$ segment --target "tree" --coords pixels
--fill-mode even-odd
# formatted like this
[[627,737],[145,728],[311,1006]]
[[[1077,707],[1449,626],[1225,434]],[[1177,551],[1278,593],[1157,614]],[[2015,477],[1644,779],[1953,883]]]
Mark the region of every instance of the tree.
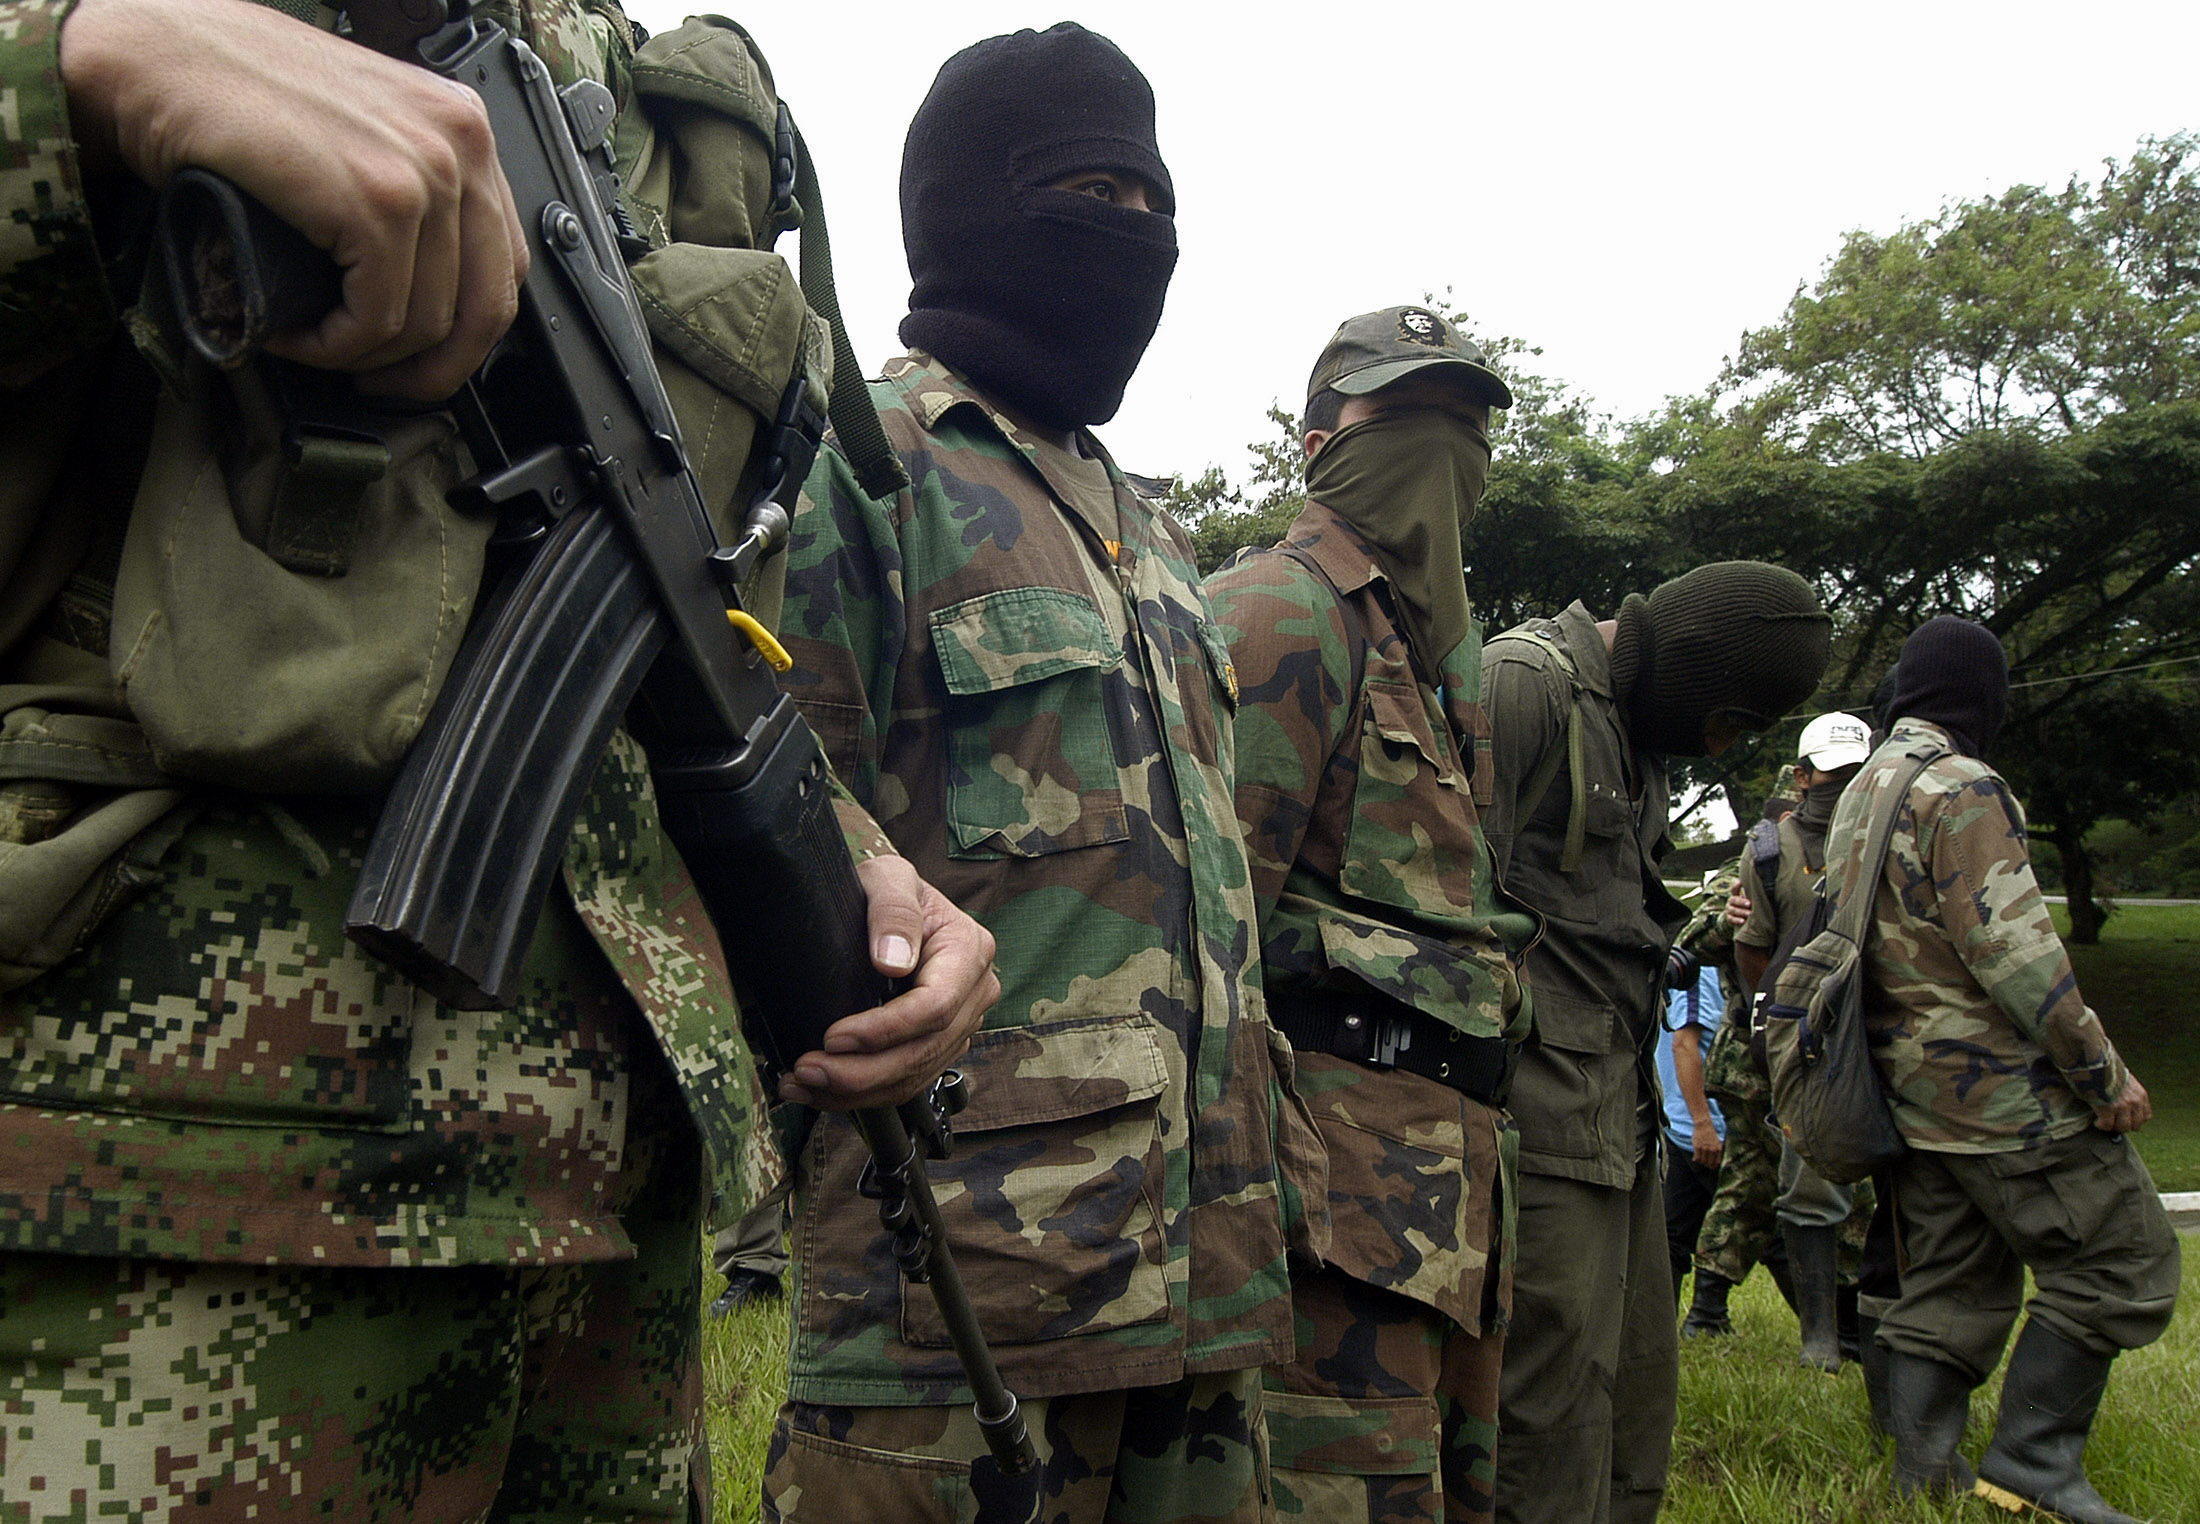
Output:
[[1746,334],[1720,385],[1735,424],[1830,461],[1886,451],[1922,458],[1980,431],[2078,432],[2117,412],[2169,401],[2200,389],[2200,173],[2200,136],[2143,139],[2129,161],[2108,160],[2098,185],[2074,177],[2060,192],[2020,185],[1996,197],[1952,203],[1935,216],[1884,235],[1852,231],[1813,287],[1800,288],[1777,324]]
[[2025,800],[2033,831],[2053,843],[2060,852],[2073,942],[2095,944],[2108,913],[2096,896],[2093,867],[2083,839],[2101,821],[2113,818],[2147,827],[2200,783],[2200,702],[2189,682],[2142,673],[2129,673],[2076,687],[2066,702],[2035,708],[2011,728],[2001,749],[2003,770]]

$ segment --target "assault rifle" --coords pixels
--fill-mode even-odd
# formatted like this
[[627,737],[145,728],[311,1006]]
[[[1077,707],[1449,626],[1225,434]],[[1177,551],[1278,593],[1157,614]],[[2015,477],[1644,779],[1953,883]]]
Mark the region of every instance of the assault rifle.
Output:
[[[497,562],[447,679],[384,804],[347,917],[349,935],[447,1004],[473,1009],[507,1006],[551,878],[604,748],[623,717],[647,750],[663,820],[724,943],[752,1036],[781,1069],[818,1047],[834,1020],[881,1003],[891,992],[869,961],[865,899],[834,817],[822,748],[766,666],[775,644],[742,606],[755,567],[785,543],[793,504],[825,426],[798,374],[757,447],[764,459],[739,540],[720,545],[680,439],[625,261],[647,248],[623,215],[610,140],[616,111],[610,91],[586,79],[559,91],[536,53],[460,0],[449,0],[444,23],[418,43],[418,63],[482,96],[532,254],[514,329],[451,405],[478,472],[453,500],[498,515]],[[186,335],[209,362],[239,364],[272,332],[317,321],[334,303],[341,282],[329,258],[221,177],[191,169],[165,189],[156,243]],[[865,1178],[909,1280],[930,1283],[973,1392],[977,1418],[1002,1476],[1028,1477],[1037,1462],[1015,1400],[1002,1382],[947,1250],[922,1158],[942,1153],[956,1085],[904,1105],[855,1113],[873,1157]],[[995,1519],[1027,1517],[1021,1490],[973,1473]],[[775,157],[786,195],[802,156],[783,112]]]

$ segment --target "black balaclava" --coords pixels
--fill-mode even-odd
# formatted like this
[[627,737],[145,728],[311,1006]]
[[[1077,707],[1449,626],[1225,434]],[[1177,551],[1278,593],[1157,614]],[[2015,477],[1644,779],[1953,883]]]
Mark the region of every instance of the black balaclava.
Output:
[[1953,616],[1938,616],[1916,629],[1905,643],[1894,674],[1894,691],[1888,707],[1891,720],[1918,718],[1948,729],[1959,750],[1978,757],[1994,744],[2005,718],[2009,683],[2006,655],[1997,637],[1982,625]]
[[1726,715],[1744,729],[1761,730],[1806,700],[1817,686],[1830,654],[1831,623],[1806,581],[1790,571],[1753,560],[1706,564],[1658,587],[1649,596],[1629,595],[1619,610],[1611,660],[1615,692],[1636,745],[1669,756],[1699,756],[1706,751],[1706,725],[1714,716]]
[[[1152,89],[1134,64],[1107,38],[1065,21],[1041,33],[1027,30],[978,42],[947,60],[910,126],[901,167],[903,235],[914,288],[899,337],[963,372],[997,399],[1041,424],[1067,429],[1110,419],[1157,326],[1176,256],[1173,185],[1156,147]],[[1147,213],[1067,190],[1048,189],[1049,182],[1084,169],[1134,173],[1154,188],[1158,210]]]

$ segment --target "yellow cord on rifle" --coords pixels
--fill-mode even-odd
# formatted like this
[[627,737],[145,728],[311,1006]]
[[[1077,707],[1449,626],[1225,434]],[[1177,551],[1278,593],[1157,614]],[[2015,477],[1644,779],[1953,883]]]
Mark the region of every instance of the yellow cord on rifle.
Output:
[[784,672],[792,668],[793,662],[791,657],[770,631],[752,616],[744,611],[735,609],[727,612],[728,622],[739,632],[750,640],[774,671]]

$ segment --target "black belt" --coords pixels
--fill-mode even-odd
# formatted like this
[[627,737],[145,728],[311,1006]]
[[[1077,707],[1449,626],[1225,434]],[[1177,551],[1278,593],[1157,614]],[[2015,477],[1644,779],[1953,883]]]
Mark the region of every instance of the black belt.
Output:
[[1371,991],[1366,993],[1271,994],[1268,1007],[1271,1023],[1299,1050],[1333,1055],[1367,1065],[1408,1071],[1451,1088],[1487,1106],[1503,1106],[1509,1089],[1514,1059],[1513,1046],[1502,1038],[1473,1036]]

